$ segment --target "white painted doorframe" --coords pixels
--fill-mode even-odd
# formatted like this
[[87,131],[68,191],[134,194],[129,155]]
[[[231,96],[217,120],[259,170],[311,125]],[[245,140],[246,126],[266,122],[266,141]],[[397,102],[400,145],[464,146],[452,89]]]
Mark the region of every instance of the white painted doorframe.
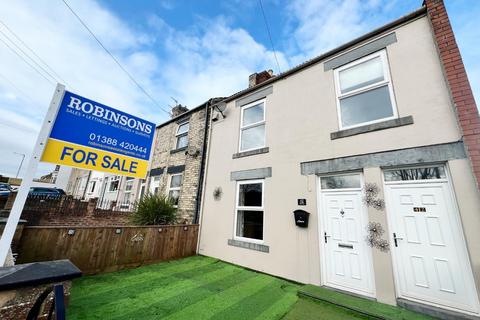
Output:
[[[321,272],[321,277],[320,281],[321,285],[344,291],[348,291],[355,294],[368,297],[375,298],[376,296],[376,290],[374,273],[372,252],[371,248],[368,248],[367,255],[368,274],[370,286],[370,290],[369,292],[357,290],[352,288],[347,288],[343,286],[338,286],[327,281],[326,243],[325,244],[324,235],[326,223],[326,216],[323,212],[323,208],[324,202],[322,198],[323,193],[339,193],[337,194],[346,193],[357,192],[361,193],[364,183],[363,174],[359,172],[352,173],[360,176],[361,188],[331,189],[327,191],[323,190],[322,191],[320,179],[327,176],[338,176],[343,174],[325,175],[319,175],[316,177],[317,197],[317,210],[319,237],[319,247],[320,255],[319,253]],[[361,213],[363,219],[367,224],[369,220],[366,206],[361,201],[360,203]]]
[[[446,179],[418,180],[401,181],[391,182],[383,181],[385,193],[386,210],[387,218],[387,222],[389,233],[388,237],[389,237],[393,267],[395,290],[397,297],[436,307],[447,310],[469,314],[478,316],[480,309],[480,304],[478,298],[478,291],[475,284],[469,255],[466,247],[466,243],[456,198],[453,187],[451,184],[451,176],[446,164],[442,166],[445,168],[446,175]],[[470,282],[474,284],[475,294],[477,295],[475,304],[476,311],[472,312],[456,308],[438,304],[433,302],[414,298],[406,295],[402,293],[400,282],[400,275],[399,264],[401,260],[398,256],[400,254],[398,250],[396,250],[394,243],[393,234],[397,228],[395,228],[394,221],[395,221],[391,207],[393,202],[390,198],[389,190],[390,190],[389,186],[396,185],[409,185],[416,186],[429,184],[445,184],[445,185],[450,196],[451,204],[447,205],[449,212],[453,214],[453,218],[455,222],[455,226],[460,232],[460,236],[462,255],[466,258],[465,263],[468,265]],[[413,168],[411,167],[401,167],[397,169],[409,168]],[[428,167],[428,165],[423,166]]]

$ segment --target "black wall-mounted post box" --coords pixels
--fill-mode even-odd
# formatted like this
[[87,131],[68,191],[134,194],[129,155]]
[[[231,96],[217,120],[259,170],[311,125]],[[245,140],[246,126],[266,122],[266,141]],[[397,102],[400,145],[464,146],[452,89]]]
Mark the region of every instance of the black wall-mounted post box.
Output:
[[298,227],[307,228],[308,226],[309,215],[310,213],[303,210],[295,210],[294,213],[295,223]]

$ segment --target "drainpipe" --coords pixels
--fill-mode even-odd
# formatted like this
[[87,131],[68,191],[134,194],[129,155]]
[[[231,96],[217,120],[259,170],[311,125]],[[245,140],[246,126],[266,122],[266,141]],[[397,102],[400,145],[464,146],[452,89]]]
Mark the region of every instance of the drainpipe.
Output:
[[[205,157],[204,172],[203,176],[206,176],[208,173],[208,168],[206,167],[206,163],[208,163],[209,159],[209,152],[211,140],[212,130],[211,131],[212,125],[212,121],[210,117],[209,121],[209,125],[208,128],[209,128],[207,136],[207,140],[203,140],[206,145],[205,150]],[[199,217],[200,219],[199,223],[200,225],[197,240],[197,246],[196,251],[197,255],[199,253],[201,236],[203,223],[202,224],[203,218],[203,214],[200,214],[200,212],[204,209],[204,205],[205,193],[201,192],[201,201],[199,205]],[[202,179],[202,190],[204,190],[206,185],[206,179]],[[214,104],[218,104],[218,101],[217,103]]]
[[211,123],[210,122],[211,108],[212,102],[211,98],[206,104],[205,110],[205,114],[204,135],[202,148],[201,161],[199,175],[197,186],[196,204],[193,222],[194,224],[198,223],[203,190],[204,172],[205,168],[207,145],[207,141],[208,135],[210,128]]

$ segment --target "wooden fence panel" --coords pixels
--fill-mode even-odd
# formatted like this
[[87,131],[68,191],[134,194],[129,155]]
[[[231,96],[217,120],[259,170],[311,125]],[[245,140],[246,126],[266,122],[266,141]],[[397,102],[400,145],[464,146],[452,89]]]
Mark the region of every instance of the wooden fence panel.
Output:
[[[171,226],[148,226],[96,227],[56,227],[36,226],[24,228],[18,251],[19,255],[16,263],[26,263],[40,261],[63,259],[69,259],[86,274],[92,274],[113,271],[125,268],[195,255],[198,235],[198,225],[175,225]],[[69,234],[69,230],[74,230],[74,234]]]

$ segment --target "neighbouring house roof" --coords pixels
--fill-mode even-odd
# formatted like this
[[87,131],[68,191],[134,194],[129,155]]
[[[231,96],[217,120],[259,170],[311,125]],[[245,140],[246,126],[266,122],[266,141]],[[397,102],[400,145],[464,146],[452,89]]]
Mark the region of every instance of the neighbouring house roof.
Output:
[[223,100],[222,102],[229,102],[251,92],[258,90],[258,89],[269,85],[277,81],[287,77],[311,66],[345,50],[360,43],[370,39],[400,25],[415,19],[427,13],[426,5],[387,24],[350,41],[323,54],[309,60],[293,68],[271,78],[254,86],[240,91],[231,95]]
[[156,126],[157,129],[169,124],[173,122],[175,122],[184,117],[199,110],[200,109],[204,108],[208,105],[212,105],[224,100],[225,100],[225,97],[215,97],[209,99],[203,103],[198,106],[191,109],[187,111],[160,124]]

